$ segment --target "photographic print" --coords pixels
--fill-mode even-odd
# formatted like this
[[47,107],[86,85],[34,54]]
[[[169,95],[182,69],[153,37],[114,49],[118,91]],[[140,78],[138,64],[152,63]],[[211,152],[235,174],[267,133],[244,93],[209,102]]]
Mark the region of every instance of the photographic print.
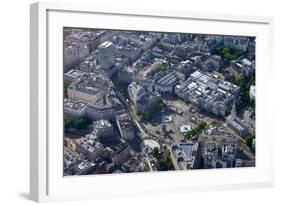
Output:
[[144,31],[115,30],[88,28],[77,28],[63,27],[63,53],[64,61],[63,68],[64,76],[62,89],[64,93],[63,105],[64,109],[64,131],[63,142],[64,176],[166,171],[246,167],[255,167],[255,40],[255,36],[242,36]]

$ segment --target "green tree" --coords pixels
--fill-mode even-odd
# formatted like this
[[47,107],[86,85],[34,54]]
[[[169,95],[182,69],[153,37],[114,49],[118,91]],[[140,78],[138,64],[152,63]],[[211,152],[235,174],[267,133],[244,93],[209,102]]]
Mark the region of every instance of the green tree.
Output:
[[71,129],[69,128],[74,127],[74,121],[71,119],[64,119],[64,125],[65,129]]
[[77,119],[64,119],[64,128],[66,129],[70,129],[72,128],[78,130],[86,129],[92,122],[89,118],[83,117],[81,117]]
[[245,139],[246,145],[250,148],[252,148],[252,144],[254,139],[255,139],[255,136],[249,135],[250,136],[246,136]]
[[154,148],[153,151],[153,156],[158,160],[160,169],[161,170],[163,171],[174,170],[174,168],[170,155],[169,151],[161,152],[158,148]]
[[174,167],[169,153],[167,152],[165,153],[164,153],[159,162],[159,163],[161,170],[166,171],[170,170],[174,170]]
[[228,66],[230,63],[230,61],[236,59],[244,53],[240,50],[235,49],[227,47],[227,46],[220,45],[214,52],[214,54],[219,55],[222,59],[223,62],[225,66]]
[[250,106],[254,107],[256,103],[251,101],[249,93],[250,87],[255,81],[255,76],[248,77],[244,77],[242,76],[237,79],[236,84],[238,84],[240,88],[240,100],[237,105],[237,109],[239,113],[240,112],[242,111],[249,106]]
[[230,51],[228,47],[222,47],[222,52],[224,55],[229,54]]
[[160,157],[160,155],[159,148],[155,147],[153,150],[153,156],[157,158],[158,160]]

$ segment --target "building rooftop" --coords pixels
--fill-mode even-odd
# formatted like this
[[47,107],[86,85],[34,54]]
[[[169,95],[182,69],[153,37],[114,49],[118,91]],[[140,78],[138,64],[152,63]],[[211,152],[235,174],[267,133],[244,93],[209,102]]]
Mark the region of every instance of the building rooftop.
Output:
[[103,43],[98,46],[98,48],[107,48],[111,46],[112,44],[113,46],[113,43],[108,41],[107,41]]
[[93,139],[83,138],[79,138],[81,139],[76,139],[76,143],[82,147],[90,153],[96,152],[98,149],[102,149],[103,147],[103,145],[99,142]]
[[130,147],[129,146],[127,143],[121,143],[116,145],[115,145],[109,148],[116,154],[119,154]]
[[95,165],[96,164],[90,161],[84,161],[80,163],[77,167],[79,170],[83,170],[91,167]]
[[93,123],[94,129],[99,129],[108,128],[112,127],[112,124],[107,120],[101,119],[103,120],[94,121]]
[[79,155],[68,148],[69,147],[64,146],[64,162],[66,166],[67,167],[68,167],[76,163],[78,163],[78,161]]
[[193,143],[192,141],[182,140],[182,141],[172,144],[171,149],[172,147],[172,152],[177,163],[181,169],[190,169],[194,168],[194,166],[195,158],[197,157],[197,153],[199,146],[199,144],[197,143]]
[[164,86],[175,85],[178,81],[178,80],[177,76],[175,72],[169,72],[169,73],[165,75],[157,81],[157,84]]
[[65,98],[64,99],[64,109],[80,110],[84,109],[88,104],[84,102],[73,100]]
[[128,114],[123,114],[116,117],[116,118],[118,122],[121,129],[125,129],[132,130],[134,129],[134,125],[130,118]]
[[210,105],[215,104],[224,106],[226,105],[230,105],[239,93],[240,89],[238,86],[226,81],[224,81],[210,74],[205,73],[198,71],[194,71],[187,80],[181,82],[175,87],[175,91],[178,95],[191,101],[195,104],[202,106],[204,103],[209,103]]

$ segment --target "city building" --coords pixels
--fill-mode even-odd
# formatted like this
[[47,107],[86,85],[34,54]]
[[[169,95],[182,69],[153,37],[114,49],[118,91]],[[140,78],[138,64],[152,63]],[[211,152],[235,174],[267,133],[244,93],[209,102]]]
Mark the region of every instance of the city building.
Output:
[[245,124],[236,114],[236,110],[235,101],[233,103],[233,107],[230,115],[226,118],[227,126],[240,136],[246,136],[244,135],[248,134],[248,128]]
[[76,168],[75,171],[75,175],[85,175],[90,173],[95,170],[95,169],[97,166],[94,162],[86,160],[86,161],[81,162]]
[[[121,143],[110,147],[106,147],[104,150],[104,157],[111,160],[112,162],[115,166],[115,168],[121,165],[129,159],[131,155],[130,151],[130,147],[125,143]],[[112,166],[112,170],[114,170],[113,168]]]
[[108,105],[109,106],[88,106],[86,110],[86,116],[93,120],[98,120],[105,119],[107,120],[114,119],[115,114],[114,109],[112,106]]
[[140,47],[135,47],[129,44],[125,45],[117,46],[116,49],[116,54],[119,55],[123,56],[128,59],[129,62],[133,62],[138,58],[140,57],[142,50]]
[[93,139],[90,139],[86,137],[82,138],[80,138],[75,140],[76,144],[76,151],[79,153],[85,154],[89,160],[94,161],[97,159],[97,158],[102,156],[104,147],[103,146],[101,143]]
[[128,114],[123,114],[116,117],[116,121],[120,134],[122,138],[129,141],[130,140],[134,139],[135,135],[135,128],[133,123],[130,118]]
[[155,107],[158,107],[161,100],[161,95],[157,92],[153,92],[148,94],[139,101],[137,103],[135,107],[137,112],[143,113],[147,111],[152,112],[154,111]]
[[249,94],[251,99],[254,100],[255,100],[256,92],[256,86],[255,85],[251,85],[250,88]]
[[124,162],[121,168],[123,170],[125,170],[125,172],[139,172],[148,171],[148,169],[147,165],[143,162],[136,156],[131,156],[127,162],[126,160],[125,164]]
[[95,65],[94,61],[92,61],[87,59],[85,60],[84,61],[80,63],[79,68],[81,71],[85,72],[90,73],[94,71]]
[[196,169],[200,168],[201,154],[201,149],[199,143],[194,143],[190,141],[183,140],[179,142],[177,142],[171,145],[171,154],[173,163],[175,168],[178,169],[183,170],[192,169]]
[[204,59],[200,61],[200,65],[201,69],[205,72],[211,72],[215,70],[219,70],[220,66],[220,61],[221,61],[220,57],[216,56],[205,56],[205,58]]
[[135,106],[136,112],[145,113],[143,112],[149,111],[155,107],[153,106],[158,106],[161,99],[161,95],[157,92],[153,92],[152,87],[147,85],[136,83],[138,82],[132,82],[128,87],[128,92],[130,99],[134,105]]
[[87,76],[83,71],[75,69],[72,69],[68,71],[69,72],[64,73],[64,80],[71,82],[80,80],[81,79],[86,79],[87,77]]
[[70,149],[71,151],[76,152],[76,145],[75,141],[74,141],[69,138],[65,137],[64,139],[64,143],[66,147]]
[[[68,87],[67,90],[67,94],[68,98],[76,100],[80,100],[89,103],[90,105],[94,105],[98,103],[103,97],[106,93],[107,89],[109,85],[109,79],[105,77],[102,73],[98,73],[100,74],[94,74],[90,76],[87,77],[87,79],[81,79],[77,81],[72,82]],[[103,101],[100,103],[103,103],[104,99]]]
[[70,99],[77,100],[87,103],[88,105],[86,109],[86,116],[93,120],[108,119],[114,119],[115,116],[119,114],[125,113],[125,109],[124,106],[118,98],[115,92],[113,83],[105,76],[101,74],[93,74],[86,80],[75,81],[68,86],[67,91],[68,96]]
[[248,128],[249,133],[254,136],[255,134],[255,120],[256,122],[255,115],[255,111],[253,110],[245,110],[243,114],[243,119],[245,124]]
[[255,152],[256,146],[256,139],[253,139],[252,144],[252,148],[251,146],[252,150],[254,150]]
[[64,46],[64,71],[68,71],[70,69],[75,65],[78,64],[85,58],[89,55],[89,47],[85,44],[81,44],[73,42],[70,45],[66,44]]
[[182,74],[183,76],[184,77],[180,77],[178,74],[178,78],[183,81],[191,75],[189,74],[191,74],[195,71],[196,67],[194,65],[190,60],[186,60],[186,61],[179,62],[181,63],[176,67],[174,71]]
[[250,44],[251,39],[246,37],[239,37],[229,36],[225,36],[223,39],[223,41],[224,45],[230,48],[244,51],[248,51],[247,50]]
[[132,82],[128,87],[128,93],[131,101],[135,104],[137,104],[137,102],[141,100],[143,97],[152,92],[152,87],[144,85],[142,85],[136,82]]
[[98,59],[98,64],[104,69],[106,70],[113,66],[115,61],[114,52],[115,54],[115,49],[113,43],[109,41],[106,41],[98,46],[98,56],[97,61]]
[[239,94],[240,90],[239,86],[233,84],[229,82],[222,80],[215,76],[210,74],[198,71],[194,71],[186,81],[181,82],[175,86],[174,91],[176,95],[184,100],[184,101],[189,102],[194,106],[203,110],[214,114],[218,116],[226,116],[227,112],[231,107],[232,102],[236,99]]
[[87,107],[88,104],[83,102],[69,99],[65,98],[64,101],[64,112],[65,118],[77,118],[82,117],[86,115],[86,111]]
[[119,69],[117,75],[119,81],[125,83],[130,83],[134,81],[136,77],[137,73],[137,69],[133,67],[127,66],[126,65],[123,69]]
[[78,154],[74,152],[70,149],[68,147],[64,146],[64,170],[65,174],[68,170],[68,169],[74,166],[79,163],[79,154]]
[[204,168],[226,168],[235,167],[236,165],[236,153],[238,144],[238,140],[234,137],[230,135],[221,135],[221,133],[216,133],[218,134],[213,134],[208,136],[206,140],[203,141],[203,148]]
[[176,72],[173,72],[173,71],[166,74],[159,79],[155,82],[155,90],[159,92],[160,93],[168,93],[172,94],[174,90],[174,86],[178,83],[179,80],[176,73]]
[[98,47],[98,45],[106,41],[119,32],[113,31],[103,30],[83,29],[73,28],[75,29],[69,28],[65,28],[64,30],[64,34],[65,38],[64,43],[67,44],[75,43],[82,44],[86,44],[89,48],[90,52],[91,52]]
[[114,129],[112,124],[107,120],[99,120],[97,121],[93,121],[93,131],[92,133],[96,135],[98,137],[102,139],[112,139],[110,138],[114,137]]
[[228,70],[235,78],[237,80],[242,77],[248,77],[254,73],[255,71],[255,62],[254,60],[252,61],[246,58],[241,58],[243,59],[235,60],[231,61],[230,66],[228,69]]
[[118,145],[114,147],[113,146],[114,155],[112,159],[112,160],[116,166],[120,166],[123,163],[127,161],[130,157],[131,156],[130,152],[130,148],[126,143],[122,143]]
[[194,44],[190,44],[192,43],[184,42],[186,43],[176,45],[175,48],[175,53],[177,56],[185,58],[188,54],[194,52],[196,49],[196,45]]
[[161,69],[164,69],[168,67],[168,64],[166,60],[160,59],[155,59],[153,63],[148,66],[144,69],[142,69],[139,73],[139,74],[144,82],[145,81],[146,81],[151,78],[152,79],[154,79],[154,75],[158,73]]
[[121,33],[117,36],[114,37],[112,41],[116,44],[116,55],[128,59],[128,62],[133,62],[137,60],[141,55],[143,51],[148,49],[153,45],[155,44],[159,36],[159,34],[151,33],[137,33],[139,32],[129,33],[131,34],[125,32]]

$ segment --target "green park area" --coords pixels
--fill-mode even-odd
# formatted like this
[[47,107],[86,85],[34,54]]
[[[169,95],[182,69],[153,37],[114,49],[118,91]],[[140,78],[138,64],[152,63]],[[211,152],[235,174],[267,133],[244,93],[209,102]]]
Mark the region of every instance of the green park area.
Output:
[[160,169],[161,171],[165,171],[174,170],[174,168],[170,155],[171,154],[167,151],[163,151],[165,152],[160,151],[158,148],[154,148],[153,150],[153,154],[156,159],[158,160]]

